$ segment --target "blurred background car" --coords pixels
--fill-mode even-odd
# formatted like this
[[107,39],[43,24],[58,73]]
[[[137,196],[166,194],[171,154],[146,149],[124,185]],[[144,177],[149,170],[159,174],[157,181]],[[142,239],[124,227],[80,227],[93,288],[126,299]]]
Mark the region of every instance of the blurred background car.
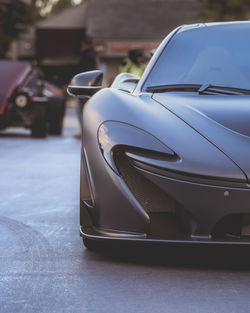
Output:
[[26,62],[12,61],[0,61],[0,129],[5,129],[8,127],[22,127],[31,129],[31,137],[46,137],[47,134],[56,135],[61,135],[63,126],[63,120],[65,109],[65,97],[64,92],[53,84],[39,79],[39,71],[32,68],[30,64]]

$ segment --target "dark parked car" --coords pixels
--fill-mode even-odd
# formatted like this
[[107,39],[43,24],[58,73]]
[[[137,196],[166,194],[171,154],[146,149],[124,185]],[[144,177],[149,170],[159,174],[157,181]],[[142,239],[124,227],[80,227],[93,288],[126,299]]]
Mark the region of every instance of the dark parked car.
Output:
[[102,72],[81,73],[74,77],[68,90],[72,95],[91,95],[98,91],[85,105],[83,111],[83,125],[81,183],[80,230],[86,247],[94,248],[97,242],[131,241],[155,243],[155,242],[181,244],[229,244],[250,245],[250,54],[250,22],[234,22],[190,25],[179,27],[169,34],[154,54],[141,80],[128,74],[122,74],[117,77],[111,87],[100,90]]
[[37,70],[33,70],[29,63],[15,61],[0,61],[0,129],[4,129],[11,126],[30,128],[32,137],[44,137],[48,134],[60,135],[62,133],[64,110],[65,112],[65,97],[63,91],[50,83],[39,79]]

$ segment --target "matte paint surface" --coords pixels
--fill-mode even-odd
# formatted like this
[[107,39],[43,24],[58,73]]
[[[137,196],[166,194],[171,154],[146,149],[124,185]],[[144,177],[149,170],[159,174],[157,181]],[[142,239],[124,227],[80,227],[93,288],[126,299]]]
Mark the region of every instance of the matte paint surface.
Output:
[[215,249],[199,248],[193,250],[176,248],[168,249],[164,248],[141,250],[137,248],[124,253],[108,254],[100,254],[87,251],[83,246],[78,232],[79,216],[79,190],[80,142],[70,136],[77,131],[77,123],[70,109],[65,120],[66,128],[63,137],[50,137],[44,140],[33,140],[24,130],[12,132],[11,129],[0,135],[0,194],[1,198],[0,207],[0,313],[21,313],[69,313],[73,312],[90,313],[150,313],[154,312],[161,313],[217,313],[249,312],[250,274],[249,268],[250,260],[249,253],[240,249],[223,252]]

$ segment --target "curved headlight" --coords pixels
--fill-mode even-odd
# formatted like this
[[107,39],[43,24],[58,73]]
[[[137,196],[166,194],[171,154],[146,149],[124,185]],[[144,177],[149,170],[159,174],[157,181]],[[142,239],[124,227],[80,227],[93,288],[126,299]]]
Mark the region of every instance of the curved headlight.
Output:
[[104,123],[99,127],[98,134],[98,139],[100,148],[103,155],[106,161],[113,170],[118,173],[115,163],[115,151],[121,150],[125,153],[133,152],[133,154],[145,154],[159,160],[161,159],[167,161],[175,161],[180,158],[168,147],[151,134],[143,130],[132,125],[120,122],[109,121]]
[[17,95],[14,101],[16,106],[19,108],[23,109],[24,108],[28,105],[28,99],[27,95],[23,94],[18,94],[20,95]]

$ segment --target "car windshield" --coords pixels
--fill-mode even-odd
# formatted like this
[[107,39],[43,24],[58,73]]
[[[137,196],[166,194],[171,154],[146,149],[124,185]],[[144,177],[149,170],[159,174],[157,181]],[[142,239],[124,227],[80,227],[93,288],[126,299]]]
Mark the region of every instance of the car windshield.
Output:
[[167,45],[148,77],[144,86],[145,87],[165,85],[192,84],[203,85],[207,84],[211,85],[250,89],[250,23],[245,23],[219,24],[200,27],[181,31],[175,35]]

